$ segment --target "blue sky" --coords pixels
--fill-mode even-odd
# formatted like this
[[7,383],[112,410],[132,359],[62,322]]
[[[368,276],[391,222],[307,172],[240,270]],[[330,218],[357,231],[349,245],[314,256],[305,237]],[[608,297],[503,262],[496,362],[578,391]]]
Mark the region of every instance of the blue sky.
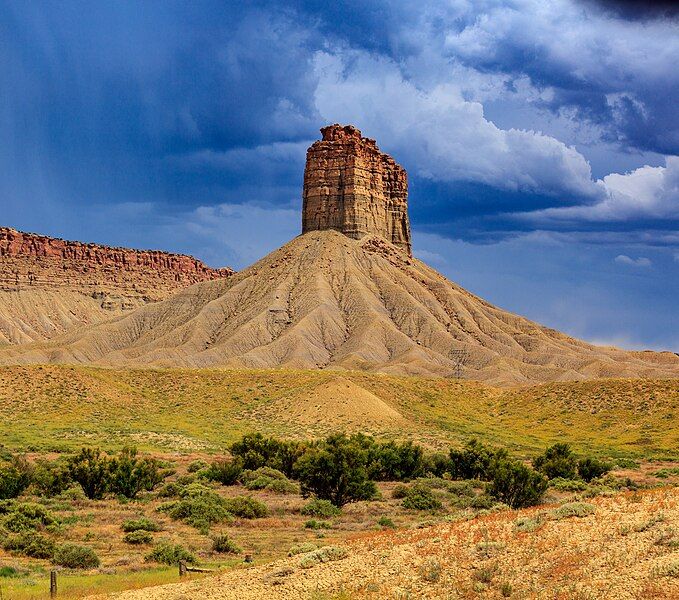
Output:
[[327,122],[353,123],[405,166],[410,175],[410,206],[415,254],[457,282],[498,305],[588,340],[628,347],[679,350],[679,68],[679,22],[673,4],[582,0],[465,0],[406,2],[370,0],[329,3],[320,1],[254,2],[24,2],[0,1],[0,224],[66,238],[192,253],[214,266],[244,267],[300,232],[301,187],[305,150]]

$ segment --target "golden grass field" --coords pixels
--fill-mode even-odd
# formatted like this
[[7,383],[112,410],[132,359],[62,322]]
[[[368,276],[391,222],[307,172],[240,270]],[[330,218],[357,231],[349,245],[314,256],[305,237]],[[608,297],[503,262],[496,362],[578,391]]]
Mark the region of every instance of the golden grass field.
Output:
[[[388,437],[410,438],[433,447],[448,447],[476,435],[489,443],[503,444],[519,455],[530,455],[554,442],[566,440],[584,451],[611,456],[665,457],[679,454],[679,430],[675,424],[679,411],[679,380],[618,379],[555,383],[519,388],[497,388],[476,382],[451,379],[331,371],[190,369],[125,369],[61,366],[0,366],[0,437],[8,448],[48,451],[71,450],[85,444],[113,448],[131,444],[145,450],[181,452],[216,452],[249,430],[305,439],[342,428]],[[386,404],[391,418],[380,418]],[[347,402],[347,398],[361,397],[361,402]],[[294,406],[301,413],[288,415]]]
[[[121,522],[144,515],[163,525],[153,539],[181,543],[198,555],[201,565],[223,571],[217,577],[192,575],[192,583],[175,588],[147,589],[123,598],[286,597],[322,599],[371,598],[610,598],[601,591],[614,584],[619,598],[675,598],[662,592],[676,589],[674,576],[664,574],[676,563],[676,547],[655,542],[675,534],[677,463],[679,452],[679,381],[671,380],[618,379],[544,384],[531,387],[499,388],[472,381],[333,371],[190,369],[142,369],[59,366],[0,366],[0,436],[4,451],[26,452],[30,458],[74,451],[86,444],[112,451],[131,444],[168,462],[183,476],[192,461],[223,454],[227,445],[250,431],[307,439],[339,430],[360,431],[385,438],[409,439],[439,449],[460,445],[473,436],[528,460],[556,441],[570,442],[576,452],[637,464],[637,468],[618,468],[613,475],[662,489],[628,493],[605,489],[591,492],[596,498],[584,498],[582,493],[549,489],[547,503],[584,499],[597,505],[595,516],[547,523],[535,532],[517,535],[512,525],[520,515],[552,510],[549,506],[521,512],[504,510],[497,513],[460,506],[453,496],[443,494],[444,510],[433,513],[409,510],[390,496],[394,483],[379,483],[382,500],[349,504],[326,531],[306,530],[302,496],[218,486],[221,495],[250,495],[268,504],[270,517],[215,525],[208,535],[155,511],[163,501],[151,494],[136,501],[47,501],[51,511],[73,522],[60,533],[60,540],[91,546],[102,559],[101,568],[83,573],[62,571],[59,597],[74,598],[179,582],[177,569],[143,561],[151,546],[124,544]],[[36,600],[47,597],[50,563],[0,552],[0,566],[15,566],[23,576],[0,579],[1,600]],[[302,571],[295,560],[287,558],[289,547],[304,541],[348,547],[348,559]],[[226,533],[254,559],[254,571],[244,571],[243,556],[216,555],[211,551],[212,535]],[[444,576],[432,582],[421,574],[430,560],[439,562]],[[499,542],[502,553],[479,557],[476,547],[484,541]],[[389,517],[398,529],[377,534],[379,517]],[[660,512],[662,518],[644,533],[632,531],[637,523],[655,519]],[[475,579],[474,573],[487,567],[494,571],[488,583]],[[643,564],[626,580],[631,562]],[[663,467],[671,473],[666,479],[655,476]],[[278,585],[269,583],[291,568]],[[632,536],[621,533],[629,525]]]

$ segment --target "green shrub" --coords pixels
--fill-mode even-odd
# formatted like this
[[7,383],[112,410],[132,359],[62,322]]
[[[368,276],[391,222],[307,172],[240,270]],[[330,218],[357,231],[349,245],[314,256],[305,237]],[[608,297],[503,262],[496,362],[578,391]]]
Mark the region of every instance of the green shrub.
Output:
[[451,449],[449,453],[450,464],[449,471],[453,479],[464,479],[462,480],[474,479],[489,480],[491,476],[490,469],[492,463],[507,458],[507,451],[503,449],[496,449],[488,447],[475,439],[471,439],[462,450]]
[[167,475],[161,470],[159,461],[152,458],[138,458],[136,448],[124,448],[118,456],[108,461],[108,468],[109,488],[111,492],[131,499],[136,497],[141,491],[152,491]]
[[0,466],[0,499],[9,499],[16,498],[22,494],[30,484],[32,480],[32,468],[28,462],[22,457],[13,457],[9,463]]
[[408,488],[407,492],[402,504],[405,508],[417,510],[436,510],[442,508],[442,503],[434,494],[430,488],[422,484],[416,483]]
[[502,459],[494,462],[490,469],[492,473],[492,481],[488,491],[491,496],[513,508],[519,508],[539,504],[548,486],[548,480],[542,475],[530,469],[521,463],[507,459]]
[[405,484],[399,484],[394,487],[392,494],[392,498],[397,499],[402,499],[406,497],[408,493],[409,486]]
[[333,505],[330,501],[316,498],[307,503],[300,511],[302,515],[326,518],[330,518],[335,517],[341,514],[341,509]]
[[521,532],[523,533],[536,531],[538,529],[543,525],[544,521],[544,515],[538,514],[533,517],[524,516],[517,518],[514,522],[514,528],[517,532]]
[[240,460],[244,469],[254,470],[264,467],[270,467],[281,471],[288,477],[292,477],[295,464],[298,459],[305,452],[307,445],[302,442],[279,440],[271,437],[266,438],[260,433],[246,434],[241,440],[233,444],[230,448],[231,454]]
[[87,498],[82,488],[79,484],[75,483],[64,490],[55,497],[58,501],[65,501],[77,504],[85,502]]
[[0,525],[9,532],[18,533],[39,530],[58,523],[58,519],[43,506],[39,504],[25,502],[27,503],[14,503],[0,510],[0,513],[5,512],[4,516],[0,517]]
[[161,542],[155,546],[151,552],[145,558],[146,561],[151,561],[169,565],[176,565],[181,561],[191,564],[195,564],[197,560],[193,554],[180,545],[175,545],[165,542]]
[[68,543],[57,547],[52,560],[57,565],[74,569],[81,569],[94,568],[99,566],[100,562],[99,558],[91,548],[77,545],[72,543]]
[[442,569],[440,562],[436,559],[432,557],[424,560],[420,565],[418,569],[419,573],[423,580],[432,583],[438,582],[440,578]]
[[192,484],[180,491],[180,500],[161,505],[157,510],[168,514],[171,518],[182,521],[202,531],[206,532],[212,524],[231,520],[231,514],[225,504],[225,500],[212,490],[199,484]]
[[394,529],[397,527],[396,526],[392,519],[389,518],[385,516],[383,516],[378,519],[377,523],[380,527],[388,529]]
[[589,515],[595,513],[595,507],[591,504],[580,502],[572,502],[570,503],[566,503],[557,508],[550,511],[550,517],[554,519],[559,520],[564,518],[577,517],[581,518]]
[[24,573],[11,566],[2,566],[0,569],[0,578],[13,578],[22,576]]
[[332,529],[332,524],[326,521],[319,521],[315,519],[310,519],[305,522],[304,525],[305,528],[314,530],[327,529]]
[[295,471],[301,483],[302,494],[307,496],[312,494],[319,498],[328,500],[339,507],[353,501],[373,499],[377,491],[375,484],[368,476],[367,463],[368,454],[356,440],[340,434],[330,436],[323,441],[314,445],[296,462]]
[[584,481],[589,482],[594,479],[602,477],[612,470],[613,465],[610,463],[598,460],[590,457],[587,457],[578,461],[577,466],[578,474]]
[[212,481],[216,481],[225,486],[230,486],[236,484],[243,471],[243,466],[241,460],[233,460],[221,459],[211,463],[209,467],[200,472],[200,476]]
[[371,479],[382,481],[394,481],[409,480],[424,475],[427,467],[424,457],[424,449],[410,441],[402,443],[391,441],[383,443],[375,442],[373,438],[366,436],[355,436],[358,443],[368,450],[368,474]]
[[205,460],[198,459],[191,462],[188,466],[187,471],[190,473],[195,473],[209,466]]
[[214,538],[213,541],[212,548],[213,552],[227,554],[238,554],[242,553],[242,549],[227,535],[221,535]]
[[50,497],[58,496],[71,487],[73,483],[66,464],[61,461],[56,461],[38,460],[34,466],[32,478],[32,484],[39,495]]
[[121,527],[126,532],[144,531],[151,532],[156,532],[161,530],[160,525],[146,517],[141,517],[138,519],[124,521]]
[[123,537],[123,542],[134,545],[149,544],[153,541],[153,535],[149,531],[141,530],[142,529],[128,532]]
[[102,499],[109,489],[110,481],[110,459],[98,449],[86,448],[82,448],[79,453],[69,458],[67,462],[67,468],[70,479],[80,484],[87,497],[91,499]]
[[298,486],[287,478],[285,474],[278,470],[266,466],[256,470],[244,470],[241,476],[241,480],[247,489],[254,490],[258,490],[265,489],[279,493],[286,494],[299,492]]
[[544,454],[539,456],[533,461],[533,465],[536,470],[546,475],[548,479],[553,479],[559,477],[565,479],[575,479],[577,475],[577,460],[571,449],[569,444],[563,443],[557,443],[545,450]]
[[306,554],[302,557],[299,564],[301,568],[310,568],[318,564],[324,563],[345,558],[348,554],[344,548],[333,546],[327,546]]
[[566,479],[559,477],[557,477],[549,481],[549,486],[554,489],[567,492],[585,491],[589,489],[588,484],[584,481],[580,480]]
[[227,511],[233,515],[241,518],[250,519],[262,518],[268,516],[268,507],[262,502],[250,497],[242,496],[230,498],[224,500],[224,505]]
[[314,543],[310,542],[304,542],[304,543],[297,545],[292,546],[288,553],[288,556],[295,556],[301,554],[305,554],[317,550],[318,548]]
[[3,548],[7,551],[11,552],[15,552],[32,558],[45,559],[51,558],[54,554],[55,550],[55,544],[51,539],[41,534],[34,532],[27,532],[16,535],[7,537],[3,544]]

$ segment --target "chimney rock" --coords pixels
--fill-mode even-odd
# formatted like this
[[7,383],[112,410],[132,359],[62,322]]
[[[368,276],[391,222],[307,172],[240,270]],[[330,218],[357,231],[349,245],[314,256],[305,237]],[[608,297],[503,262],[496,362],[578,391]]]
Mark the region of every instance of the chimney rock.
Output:
[[373,234],[384,238],[411,255],[410,225],[407,210],[407,172],[390,156],[379,151],[375,140],[362,137],[361,131],[350,125],[334,124],[321,129],[322,140],[314,142],[308,150],[304,178],[303,201],[303,233],[316,230],[335,229],[354,239]]

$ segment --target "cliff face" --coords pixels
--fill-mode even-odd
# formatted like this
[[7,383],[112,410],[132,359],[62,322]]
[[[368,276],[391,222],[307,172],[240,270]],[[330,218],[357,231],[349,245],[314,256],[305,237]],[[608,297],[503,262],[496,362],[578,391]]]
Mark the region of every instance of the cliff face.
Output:
[[411,243],[410,228],[407,210],[407,175],[405,170],[388,155],[379,150],[374,140],[362,137],[361,132],[353,126],[343,126],[335,124],[321,129],[323,139],[314,143],[308,150],[304,178],[303,201],[303,232],[332,229],[337,230],[354,239],[369,235],[381,236],[411,255]]
[[234,272],[230,269],[211,269],[193,257],[157,251],[143,251],[124,248],[117,248],[64,240],[20,232],[9,228],[0,228],[0,289],[11,291],[38,289],[68,288],[87,293],[113,293],[125,297],[142,298],[147,301],[164,299],[180,288],[202,281],[226,277]]

